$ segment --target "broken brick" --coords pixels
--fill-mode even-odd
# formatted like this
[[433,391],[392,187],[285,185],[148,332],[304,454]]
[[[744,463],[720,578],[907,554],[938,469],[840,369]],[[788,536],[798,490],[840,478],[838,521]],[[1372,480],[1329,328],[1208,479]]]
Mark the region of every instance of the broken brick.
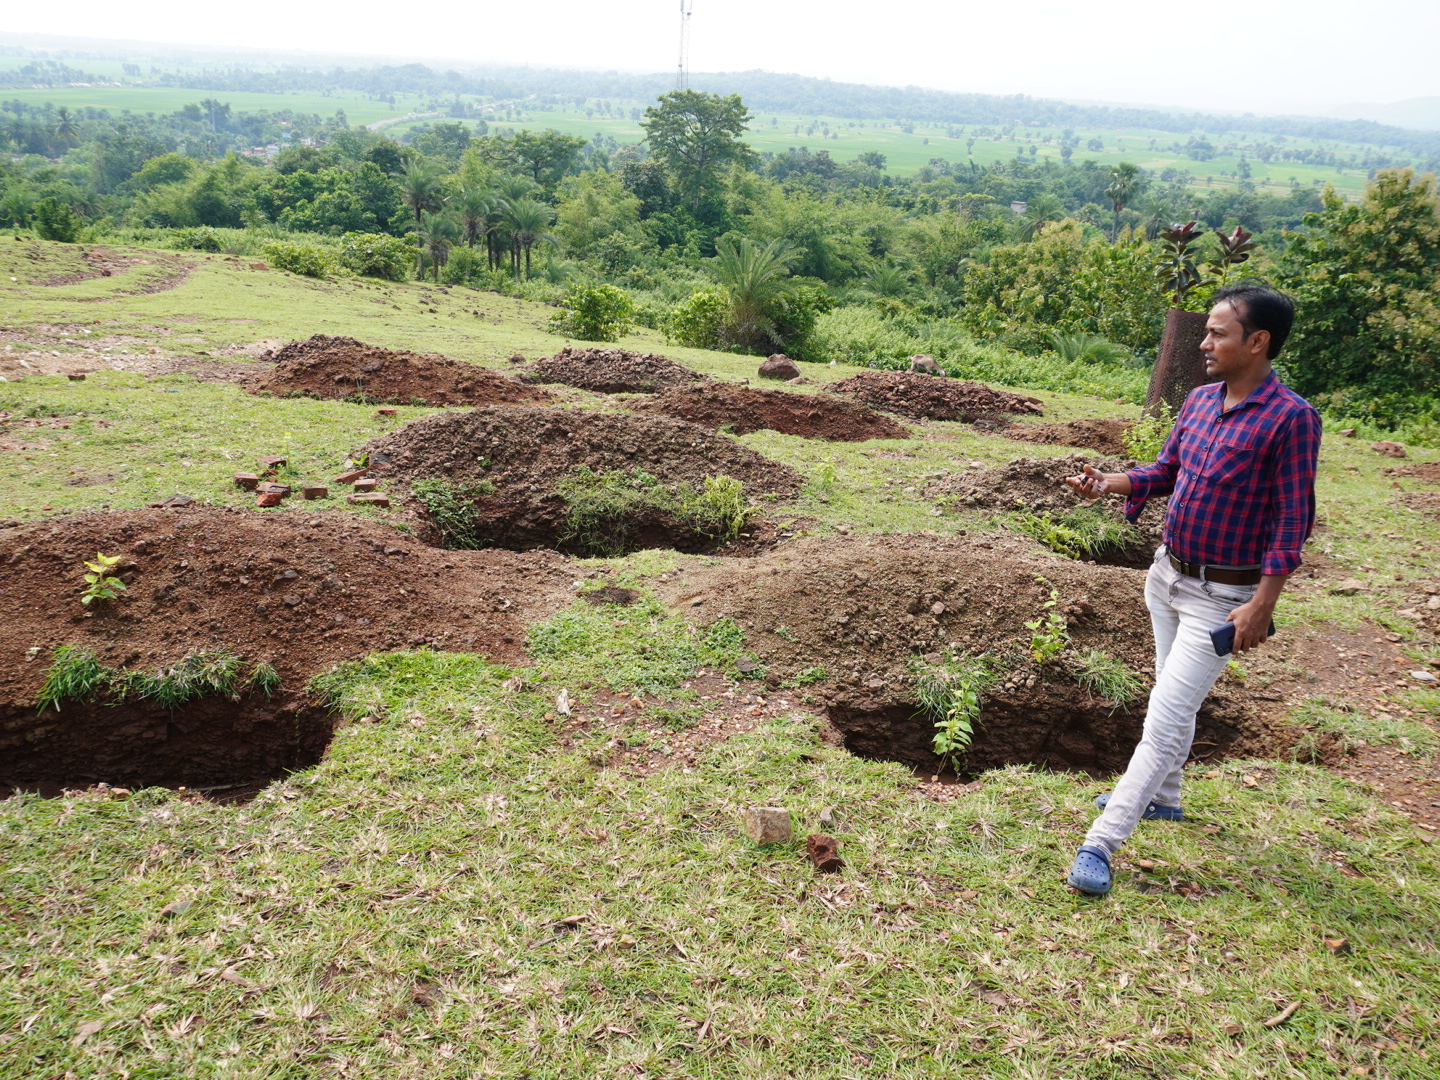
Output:
[[283,456],[269,456],[260,458],[260,463],[264,469],[274,469],[282,467],[288,463],[288,459]]
[[377,415],[381,416],[392,417],[397,415],[397,409],[392,407],[384,407],[377,409]]
[[838,841],[833,837],[822,834],[809,834],[806,841],[806,850],[817,872],[824,873],[839,873],[844,867],[844,863],[838,853]]
[[342,474],[334,479],[332,483],[339,484],[353,484],[366,476],[366,470],[362,469],[356,469]]
[[354,487],[357,492],[372,492],[378,485],[378,480],[374,478],[363,478],[354,482]]
[[312,485],[302,485],[302,495],[304,499],[309,500],[324,498],[328,496],[328,487],[324,485]]
[[263,494],[274,494],[278,495],[282,498],[287,497],[291,494],[291,488],[287,485],[270,482],[262,482],[257,485],[255,490]]
[[236,486],[244,490],[251,491],[255,490],[259,482],[259,475],[252,473],[236,472],[233,476],[233,481]]
[[386,494],[374,492],[347,495],[347,502],[354,504],[364,504],[387,507],[391,504]]
[[257,506],[262,507],[272,507],[280,505],[283,500],[283,496],[275,492],[260,492],[257,497]]
[[743,821],[746,832],[756,844],[789,843],[793,836],[791,817],[789,811],[783,808],[769,807],[748,807],[743,812]]

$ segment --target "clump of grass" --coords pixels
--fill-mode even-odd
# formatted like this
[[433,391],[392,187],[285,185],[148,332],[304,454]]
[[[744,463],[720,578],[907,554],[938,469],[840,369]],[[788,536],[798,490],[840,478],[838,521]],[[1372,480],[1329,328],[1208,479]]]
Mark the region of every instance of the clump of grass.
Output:
[[479,536],[477,528],[475,501],[496,491],[494,485],[487,481],[461,485],[442,479],[426,479],[415,482],[411,490],[429,513],[440,533],[443,546],[450,549],[463,550],[477,550],[489,545],[490,541]]
[[1128,455],[1137,461],[1146,462],[1156,460],[1174,425],[1175,417],[1169,406],[1162,402],[1157,415],[1146,414],[1131,424],[1121,437]]
[[275,668],[267,662],[260,662],[255,665],[242,687],[243,690],[263,693],[268,699],[281,684],[281,679]]
[[1292,758],[1303,761],[1319,761],[1321,740],[1327,738],[1333,741],[1341,753],[1347,754],[1366,746],[1397,746],[1409,756],[1425,759],[1432,757],[1440,748],[1440,734],[1427,725],[1387,714],[1366,715],[1350,708],[1338,707],[1325,698],[1311,697],[1304,702],[1294,711],[1293,718],[1310,729],[1291,750]]
[[810,666],[797,671],[784,685],[790,688],[812,685],[823,680],[828,677],[827,669],[822,666]]
[[569,678],[602,684],[614,689],[653,693],[672,691],[701,667],[729,669],[740,659],[745,636],[732,619],[721,619],[703,631],[667,611],[652,595],[646,594],[618,618],[616,609],[579,602],[529,630],[526,649],[537,663],[562,668]]
[[85,703],[92,702],[109,688],[115,673],[101,664],[92,649],[76,645],[64,645],[55,650],[52,665],[48,670],[37,697],[37,713],[43,713],[47,708],[60,712],[60,700],[69,699]]
[[1120,552],[1135,543],[1139,534],[1133,526],[1097,508],[1081,506],[1060,515],[1038,514],[1020,510],[1009,515],[1007,521],[1011,528],[1034,539],[1059,554],[1072,559],[1091,559]]
[[991,658],[985,655],[974,657],[952,656],[939,665],[918,660],[911,663],[919,714],[928,717],[934,725],[933,748],[944,764],[954,767],[970,747],[982,707],[982,695],[994,679],[994,666]]
[[487,658],[477,655],[421,649],[372,655],[361,660],[343,662],[311,678],[306,686],[307,692],[318,699],[323,707],[350,717],[367,714],[383,718],[401,705],[423,710],[449,699],[461,688],[470,691],[491,691],[512,674],[510,669],[491,663]]
[[117,702],[133,698],[172,710],[193,700],[212,695],[231,697],[236,694],[243,662],[239,656],[228,650],[202,650],[191,653],[175,664],[156,672],[132,671],[117,675],[114,681],[114,691]]
[[1080,653],[1074,660],[1076,679],[1080,686],[1094,696],[1110,700],[1118,707],[1124,707],[1144,693],[1144,685],[1138,677],[1120,661],[1101,649],[1093,648]]
[[586,466],[578,466],[556,486],[567,505],[565,524],[559,542],[590,556],[619,556],[636,548],[636,525],[643,520],[667,519],[684,532],[723,542],[736,538],[751,513],[741,482],[726,476],[706,477],[700,490],[684,483],[669,488],[654,475],[639,469],[595,471]]

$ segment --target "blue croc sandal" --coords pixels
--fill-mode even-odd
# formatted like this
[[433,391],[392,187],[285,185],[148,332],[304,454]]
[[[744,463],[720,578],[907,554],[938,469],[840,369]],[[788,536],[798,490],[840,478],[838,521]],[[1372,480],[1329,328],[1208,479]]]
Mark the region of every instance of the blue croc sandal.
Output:
[[1104,895],[1111,890],[1111,875],[1109,857],[1102,849],[1086,844],[1079,849],[1068,875],[1068,884],[1080,892],[1090,895]]
[[[1156,820],[1179,821],[1184,819],[1183,810],[1179,807],[1172,807],[1152,802],[1147,805],[1141,818],[1145,820]],[[1096,806],[1103,811],[1112,795],[1106,793],[1096,797],[1095,802]]]

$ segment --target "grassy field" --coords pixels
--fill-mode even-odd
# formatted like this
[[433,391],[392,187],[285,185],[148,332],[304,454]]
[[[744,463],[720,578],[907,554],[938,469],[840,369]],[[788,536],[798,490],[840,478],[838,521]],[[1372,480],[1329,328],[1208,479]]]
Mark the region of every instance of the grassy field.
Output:
[[[1105,785],[1077,775],[1009,768],[950,800],[925,798],[902,766],[859,759],[818,741],[816,716],[800,705],[689,758],[676,755],[664,727],[642,721],[564,738],[547,716],[561,687],[588,708],[587,681],[639,685],[683,630],[676,614],[580,606],[556,619],[589,621],[590,643],[525,670],[521,690],[483,656],[393,653],[347,669],[328,690],[346,718],[323,764],[273,785],[250,805],[225,807],[168,790],[0,801],[0,1077],[121,1077],[989,1077],[1022,1079],[1434,1077],[1440,1017],[1436,848],[1363,786],[1314,766],[1251,760],[1197,768],[1187,783],[1187,824],[1145,824],[1122,855],[1115,894],[1084,901],[1063,886],[1063,872]],[[543,329],[551,308],[469,290],[301,279],[203,255],[172,289],[133,291],[159,264],[67,286],[40,283],[81,263],[74,247],[0,245],[0,353],[96,362],[85,382],[35,376],[0,386],[0,411],[71,424],[34,430],[51,443],[38,452],[0,451],[0,516],[30,519],[89,506],[135,506],[178,490],[219,503],[240,499],[222,478],[261,453],[287,451],[302,469],[326,469],[360,440],[426,411],[379,419],[365,405],[253,398],[235,385],[103,370],[112,362],[221,353],[235,344],[327,332],[504,367],[507,355],[552,353],[562,343]],[[761,431],[741,441],[820,480],[797,506],[822,534],[843,524],[861,533],[998,529],[981,518],[940,518],[909,488],[931,471],[1067,451],[1012,442],[957,424],[925,424],[910,441],[829,445]],[[1365,446],[1327,435],[1319,492],[1324,523],[1313,546],[1375,590],[1352,598],[1305,588],[1285,602],[1286,625],[1407,626],[1392,613],[1397,592],[1432,575],[1440,524],[1401,506]],[[797,846],[754,847],[738,827],[741,807],[787,805],[802,835],[830,808],[848,867],[839,878],[817,878]],[[665,353],[718,378],[754,377],[754,358],[665,347],[647,332],[622,344]],[[647,553],[580,564],[641,588],[679,557]],[[1126,406],[1042,392],[1049,420],[1123,414]],[[1381,744],[1414,729],[1382,730],[1310,702],[1309,715]],[[615,737],[647,752],[652,774],[602,764]],[[853,371],[807,367],[817,385]],[[676,703],[711,707],[681,683]],[[76,474],[112,476],[100,484],[67,484]]]

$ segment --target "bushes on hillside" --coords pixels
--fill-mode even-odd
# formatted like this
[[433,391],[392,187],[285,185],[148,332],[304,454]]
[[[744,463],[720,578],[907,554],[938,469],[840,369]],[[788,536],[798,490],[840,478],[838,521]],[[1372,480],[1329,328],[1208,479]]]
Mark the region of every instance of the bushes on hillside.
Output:
[[590,285],[573,283],[567,289],[560,302],[561,311],[551,318],[551,331],[584,340],[606,342],[617,341],[634,327],[635,303],[624,290],[609,284]]
[[66,243],[74,243],[84,222],[69,204],[53,197],[47,197],[36,203],[33,210],[35,231],[41,239]]
[[414,255],[414,247],[404,239],[383,234],[346,232],[341,239],[339,261],[344,268],[359,276],[379,278],[394,281],[403,281],[408,278]]
[[333,275],[340,267],[340,261],[335,252],[312,244],[289,241],[269,241],[262,246],[262,253],[269,263],[276,268],[299,275],[315,278],[323,278]]

